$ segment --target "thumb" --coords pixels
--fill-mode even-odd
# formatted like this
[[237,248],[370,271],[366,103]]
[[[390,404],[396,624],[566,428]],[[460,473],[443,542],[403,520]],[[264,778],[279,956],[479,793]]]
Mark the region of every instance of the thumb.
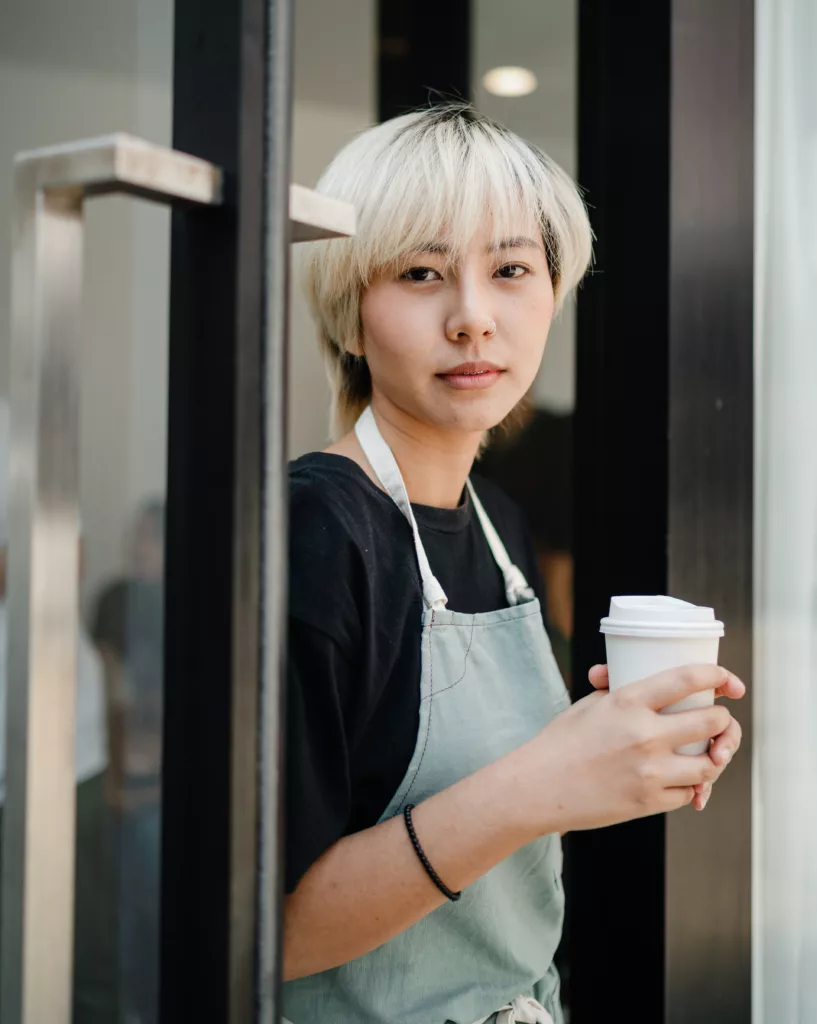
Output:
[[591,684],[596,690],[609,689],[609,677],[607,665],[595,665],[589,670],[588,677]]

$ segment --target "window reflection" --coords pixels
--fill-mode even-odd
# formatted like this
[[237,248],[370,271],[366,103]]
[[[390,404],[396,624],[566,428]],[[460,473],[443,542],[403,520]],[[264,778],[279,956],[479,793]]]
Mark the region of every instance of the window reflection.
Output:
[[129,546],[131,558],[128,572],[104,585],[94,603],[91,632],[105,667],[111,761],[108,783],[109,798],[117,813],[119,865],[118,901],[120,921],[119,935],[125,1020],[147,1024],[157,1019],[158,991],[159,860],[160,844],[164,582],[164,502],[155,498],[141,506],[132,528]]

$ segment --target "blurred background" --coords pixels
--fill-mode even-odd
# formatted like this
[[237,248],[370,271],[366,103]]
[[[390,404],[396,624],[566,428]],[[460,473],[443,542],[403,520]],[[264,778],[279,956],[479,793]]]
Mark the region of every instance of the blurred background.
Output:
[[[812,451],[817,434],[817,352],[810,308],[817,276],[815,175],[817,171],[817,9],[811,0],[729,0],[723,7],[743,28],[722,51],[723,65],[743,69],[754,96],[744,97],[743,186],[749,199],[741,210],[716,206],[708,225],[690,215],[673,183],[689,173],[704,194],[718,171],[679,142],[698,136],[675,107],[665,137],[654,136],[649,104],[670,109],[670,40],[683,39],[687,14],[706,22],[701,4],[664,3],[666,50],[656,57],[649,41],[652,22],[633,4],[595,6],[579,0],[461,0],[422,14],[403,2],[294,0],[292,179],[311,187],[338,148],[369,124],[437,96],[460,95],[546,150],[585,188],[599,240],[595,282],[556,320],[531,397],[531,420],[518,439],[489,451],[480,466],[522,504],[532,528],[547,589],[548,629],[565,677],[585,670],[590,648],[575,632],[574,565],[576,533],[587,538],[588,475],[576,481],[577,465],[613,466],[608,421],[597,412],[608,385],[626,395],[631,417],[661,449],[693,415],[693,394],[708,395],[710,363],[692,348],[686,365],[675,319],[681,302],[718,353],[720,327],[702,292],[735,295],[750,314],[739,340],[749,360],[749,377],[721,368],[731,387],[712,395],[711,418],[749,404],[749,422],[729,427],[713,450],[725,466],[750,454],[748,493],[731,490],[723,513],[749,523],[749,548],[730,556],[736,578],[750,566],[735,656],[751,667],[755,738],[746,742],[746,777],[715,812],[747,850],[729,912],[737,923],[725,938],[702,919],[685,920],[684,942],[732,942],[735,952],[720,974],[754,1024],[812,1024],[817,1018],[817,462]],[[74,1022],[148,1024],[158,1021],[163,717],[171,214],[159,206],[108,197],[88,204],[84,280],[81,430],[81,601],[78,712],[78,835]],[[5,0],[0,15],[0,398],[8,398],[14,154],[24,150],[123,130],[169,147],[173,142],[175,8],[172,0]],[[290,458],[326,445],[329,393],[306,306],[297,286],[297,253],[293,250],[288,407]],[[587,859],[567,851],[569,884],[582,908],[577,939],[559,951],[569,1014],[577,966],[586,958],[608,955],[588,947],[588,919],[620,914],[627,896],[599,910],[595,894],[615,886],[590,877]],[[659,571],[630,575],[646,587],[673,579],[672,512],[653,521]],[[656,871],[661,935],[671,933],[673,897],[663,906],[664,856],[676,849],[661,827],[648,841]],[[706,286],[690,296],[670,290],[656,315],[651,295],[697,260],[706,265]],[[641,982],[666,996],[662,964],[672,962],[673,938],[661,939]],[[607,476],[590,498],[599,515],[622,504]],[[634,895],[631,926],[653,921],[652,896]],[[645,93],[624,84],[627,64],[641,61]],[[665,500],[667,481],[646,465],[640,475]],[[665,167],[665,208],[654,209],[656,167]],[[664,251],[655,250],[654,219],[668,217]],[[719,825],[693,824],[699,852]],[[664,363],[649,355],[670,336],[674,347]],[[633,851],[624,838],[611,856],[627,862]],[[668,997],[667,1021],[688,1020]],[[664,420],[650,412],[653,394],[662,395]],[[698,438],[695,458],[710,459],[708,441]],[[646,356],[624,375],[628,351]],[[701,127],[701,153],[718,129]],[[654,142],[657,164],[640,163],[642,156]],[[579,566],[596,561],[587,539]],[[604,940],[616,946],[616,927],[607,921]],[[667,90],[651,102],[648,93],[660,79]],[[706,512],[693,530],[707,540]],[[614,227],[626,237],[617,249],[610,241]],[[626,200],[613,186],[627,175]],[[619,131],[633,154],[614,146]],[[0,698],[4,690],[5,654],[0,662]],[[610,329],[613,290],[618,325]],[[729,807],[747,806],[733,821]]]

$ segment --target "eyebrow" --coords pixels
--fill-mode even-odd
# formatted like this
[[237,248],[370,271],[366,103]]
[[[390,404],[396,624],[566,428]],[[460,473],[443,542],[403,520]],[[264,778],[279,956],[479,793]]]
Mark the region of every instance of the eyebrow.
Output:
[[[509,249],[524,248],[532,248],[544,251],[543,244],[527,236],[518,236],[501,240],[486,247],[486,254],[492,254]],[[443,242],[435,242],[424,244],[418,248],[417,252],[444,255],[450,255],[450,247]]]
[[525,236],[518,236],[500,241],[487,247],[486,251],[488,254],[507,249],[520,248],[533,248],[543,250],[544,246],[540,243],[529,237]]

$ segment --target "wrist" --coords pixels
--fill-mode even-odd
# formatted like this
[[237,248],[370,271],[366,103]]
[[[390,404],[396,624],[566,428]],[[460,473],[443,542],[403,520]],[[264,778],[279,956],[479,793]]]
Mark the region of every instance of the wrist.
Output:
[[568,830],[567,816],[554,795],[561,792],[561,784],[553,767],[543,759],[538,737],[501,758],[491,766],[493,778],[486,788],[491,802],[491,807],[503,829],[520,847],[545,835]]

